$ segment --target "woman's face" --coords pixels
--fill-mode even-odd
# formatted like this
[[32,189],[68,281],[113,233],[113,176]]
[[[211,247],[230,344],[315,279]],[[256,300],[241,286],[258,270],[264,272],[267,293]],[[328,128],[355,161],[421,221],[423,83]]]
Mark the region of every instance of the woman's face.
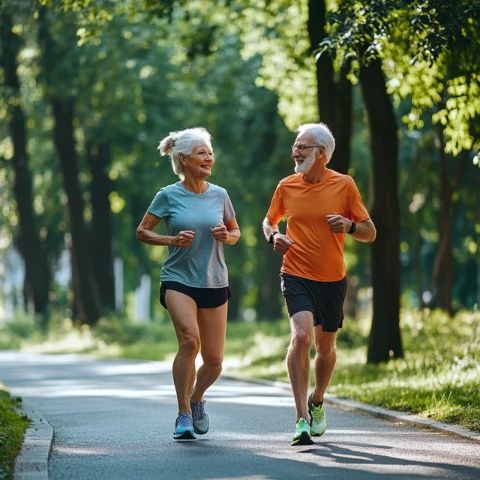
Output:
[[184,173],[187,177],[189,175],[195,178],[206,178],[211,175],[214,162],[215,161],[213,153],[212,146],[208,143],[200,143],[194,147],[189,155],[184,155]]

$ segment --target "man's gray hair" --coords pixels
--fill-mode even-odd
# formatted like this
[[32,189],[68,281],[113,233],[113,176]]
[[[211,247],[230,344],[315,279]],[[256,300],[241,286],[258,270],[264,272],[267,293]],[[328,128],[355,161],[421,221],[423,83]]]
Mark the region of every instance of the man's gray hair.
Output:
[[310,135],[317,145],[322,145],[325,147],[325,151],[327,158],[327,163],[331,160],[335,147],[335,140],[333,135],[331,131],[327,125],[323,123],[306,123],[308,124],[303,124],[298,127],[297,133],[302,135],[305,134]]
[[180,155],[190,155],[196,145],[204,143],[211,144],[211,140],[212,138],[209,132],[203,127],[197,127],[171,132],[168,136],[161,140],[158,149],[161,155],[169,155],[174,173],[183,179],[183,166],[180,160]]

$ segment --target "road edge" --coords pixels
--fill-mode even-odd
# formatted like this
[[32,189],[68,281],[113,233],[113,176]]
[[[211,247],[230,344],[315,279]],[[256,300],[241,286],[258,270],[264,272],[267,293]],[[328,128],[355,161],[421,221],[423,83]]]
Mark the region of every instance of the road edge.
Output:
[[26,431],[21,450],[15,461],[13,476],[13,480],[48,480],[48,462],[50,451],[52,445],[54,433],[53,429],[41,412],[31,403],[23,401],[21,410],[31,421],[30,425]]
[[[448,424],[410,413],[392,410],[334,396],[335,395],[325,394],[325,404],[329,404],[345,410],[349,410],[358,411],[391,421],[396,422],[409,424],[418,427],[428,428],[464,438],[480,444],[480,433],[454,424]],[[246,378],[230,374],[226,374],[223,378],[228,378],[237,379],[243,381],[281,387],[291,392],[291,388],[288,383]]]

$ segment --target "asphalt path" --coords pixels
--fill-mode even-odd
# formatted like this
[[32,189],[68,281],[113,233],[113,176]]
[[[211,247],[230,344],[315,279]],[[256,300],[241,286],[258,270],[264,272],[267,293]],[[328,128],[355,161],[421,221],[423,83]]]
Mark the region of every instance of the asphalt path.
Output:
[[98,360],[87,356],[67,355],[40,355],[17,352],[0,352],[0,379],[11,391],[39,409],[55,431],[48,466],[49,478],[61,480],[178,479],[240,479],[244,480],[303,479],[371,480],[380,479],[480,479],[480,449],[478,444],[469,440],[439,432],[387,421],[370,415],[326,406],[328,431],[311,446],[290,447],[295,420],[293,402],[289,390],[282,386],[243,381],[224,376],[207,392],[206,401],[211,425],[210,432],[194,441],[174,441],[172,437],[176,408],[175,396],[169,363],[122,360]]

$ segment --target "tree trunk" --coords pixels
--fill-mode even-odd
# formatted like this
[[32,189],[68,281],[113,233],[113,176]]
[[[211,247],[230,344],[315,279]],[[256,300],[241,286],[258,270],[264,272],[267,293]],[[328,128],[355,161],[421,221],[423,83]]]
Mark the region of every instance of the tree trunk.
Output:
[[432,276],[432,289],[433,297],[432,301],[433,305],[453,315],[452,298],[453,293],[454,275],[453,248],[452,239],[452,197],[460,182],[468,162],[468,152],[463,152],[457,162],[455,171],[453,175],[449,174],[447,166],[448,157],[444,150],[445,143],[442,132],[440,130],[439,134],[440,146],[439,150],[440,154],[440,194],[439,231],[439,242],[433,265]]
[[[74,100],[70,92],[74,86],[76,64],[73,58],[75,47],[75,26],[65,17],[55,17],[59,23],[54,30],[49,23],[48,11],[44,8],[39,8],[38,42],[42,49],[42,74],[47,87],[47,94],[52,106],[54,121],[54,142],[59,157],[67,203],[71,236],[72,280],[74,296],[74,311],[78,316],[78,320],[82,323],[94,325],[101,314],[99,298],[92,265],[92,258],[87,237],[84,216],[84,203],[79,182],[77,159],[74,134]],[[55,31],[62,36],[62,41],[53,39],[51,31]]]
[[374,179],[374,206],[372,210],[372,217],[377,229],[377,238],[372,247],[373,316],[370,334],[367,359],[368,363],[376,363],[389,360],[389,358],[403,356],[399,322],[400,296],[399,229],[400,221],[398,199],[398,143],[396,122],[392,103],[387,93],[381,61],[377,59],[366,66],[360,67],[360,81],[369,121]]
[[74,130],[73,122],[74,116],[72,99],[65,99],[53,98],[52,103],[55,122],[54,131],[54,140],[60,160],[65,190],[68,200],[68,207],[72,245],[72,260],[73,264],[72,273],[75,277],[73,285],[77,287],[74,292],[79,321],[91,325],[95,324],[101,315],[97,287],[93,273],[92,260],[88,246],[84,217],[84,203],[78,179],[78,169],[75,149]]
[[48,306],[48,297],[50,282],[50,273],[47,255],[43,247],[35,221],[33,206],[32,179],[29,167],[29,159],[27,151],[27,144],[25,118],[22,107],[20,85],[17,75],[18,40],[12,31],[12,18],[4,12],[1,15],[1,63],[4,73],[5,86],[10,90],[11,96],[8,103],[9,125],[14,151],[12,160],[14,171],[14,184],[13,188],[18,210],[20,232],[16,242],[25,262],[25,272],[26,298],[33,303],[35,313],[42,317],[42,323],[46,321],[46,317]]
[[[343,65],[336,81],[332,56],[324,53],[316,60],[317,98],[320,120],[329,126],[336,140],[336,146],[330,167],[341,173],[347,173],[349,168],[352,124],[352,86],[346,75],[349,70],[349,64]],[[313,54],[322,40],[328,36],[325,30],[326,16],[326,0],[309,0],[308,5],[309,12],[308,21],[308,30],[310,39],[311,53]]]
[[112,242],[113,234],[109,195],[111,191],[111,182],[108,176],[108,170],[110,163],[110,147],[108,143],[90,144],[88,148],[88,159],[92,176],[91,187],[92,219],[90,242],[93,259],[93,267],[99,291],[99,295],[102,307],[107,310],[113,311],[115,306],[115,298],[113,268]]

